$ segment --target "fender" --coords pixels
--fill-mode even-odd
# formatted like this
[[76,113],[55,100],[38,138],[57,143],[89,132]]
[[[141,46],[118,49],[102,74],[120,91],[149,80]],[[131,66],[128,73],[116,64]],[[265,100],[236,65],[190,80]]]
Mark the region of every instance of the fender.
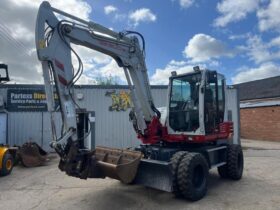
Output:
[[8,153],[9,149],[6,147],[0,147],[0,171],[2,169],[2,165],[3,159],[7,151]]

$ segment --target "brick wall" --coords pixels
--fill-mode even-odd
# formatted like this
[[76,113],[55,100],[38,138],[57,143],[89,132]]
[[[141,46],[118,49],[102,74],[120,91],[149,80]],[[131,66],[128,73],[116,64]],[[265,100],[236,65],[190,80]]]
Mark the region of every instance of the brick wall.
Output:
[[270,107],[266,107],[248,108],[243,108],[240,110],[241,122],[241,136],[242,138],[262,140],[279,141],[280,143],[280,106],[274,106]]

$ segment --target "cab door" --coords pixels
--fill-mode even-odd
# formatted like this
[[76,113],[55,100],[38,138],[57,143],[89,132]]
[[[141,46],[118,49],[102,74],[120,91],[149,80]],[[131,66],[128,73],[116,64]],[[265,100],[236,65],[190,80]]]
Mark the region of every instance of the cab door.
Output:
[[206,75],[206,79],[204,97],[204,110],[205,116],[204,114],[205,130],[206,134],[211,134],[219,132],[219,124],[223,122],[225,105],[224,106],[225,101],[224,86],[225,84],[224,77],[216,72],[217,71],[208,71]]
[[207,70],[205,87],[204,98],[204,114],[205,130],[206,134],[211,134],[215,132],[215,128],[217,127],[217,101],[217,74],[216,72],[208,71]]

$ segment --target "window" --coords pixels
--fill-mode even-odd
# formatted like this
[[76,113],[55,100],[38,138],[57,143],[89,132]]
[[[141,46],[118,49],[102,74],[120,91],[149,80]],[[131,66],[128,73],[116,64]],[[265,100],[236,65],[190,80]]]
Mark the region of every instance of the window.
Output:
[[224,88],[225,82],[223,76],[219,75],[218,76],[218,102],[219,112],[218,119],[219,117],[219,122],[223,122],[224,117],[225,105],[225,101],[224,97],[225,99]]
[[204,100],[205,104],[205,116],[204,114],[205,120],[205,129],[206,133],[214,133],[218,128],[219,130],[219,125],[222,121],[223,122],[225,106],[224,96],[224,78],[223,76],[218,74],[214,71],[209,71],[207,75],[207,80],[205,88]]
[[190,74],[178,77],[172,80],[171,88],[171,92],[169,112],[169,121],[170,127],[176,131],[194,131],[199,128],[199,116],[198,112],[199,106],[199,90],[201,79],[201,73],[196,73],[194,74]]
[[208,75],[208,80],[206,83],[204,97],[205,116],[204,114],[205,120],[205,129],[206,133],[213,133],[216,127],[217,123],[217,85],[216,87],[217,81],[215,71],[214,73],[210,72]]
[[171,100],[173,104],[177,102],[188,101],[190,98],[190,84],[188,82],[180,80],[181,79],[174,79],[172,85],[172,93]]

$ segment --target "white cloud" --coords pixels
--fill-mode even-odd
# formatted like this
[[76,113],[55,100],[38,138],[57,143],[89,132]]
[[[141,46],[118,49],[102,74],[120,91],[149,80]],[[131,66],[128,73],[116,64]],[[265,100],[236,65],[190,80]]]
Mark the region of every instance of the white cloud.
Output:
[[76,51],[83,61],[83,63],[90,63],[99,65],[100,63],[101,65],[108,64],[110,62],[111,58],[108,56],[104,54],[97,51],[95,51],[91,49],[84,47],[76,45],[72,45],[73,49]]
[[256,68],[252,68],[242,67],[237,75],[231,78],[234,84],[246,82],[254,80],[262,79],[270,77],[279,76],[280,74],[280,66],[277,64],[270,62],[262,64],[260,66]]
[[107,15],[111,13],[113,13],[117,11],[118,10],[115,6],[111,5],[108,5],[104,7],[104,13]]
[[[176,71],[178,75],[179,74],[188,73],[193,71],[193,69],[194,65],[189,63],[185,61],[180,61],[172,60],[163,68],[158,68],[156,69],[154,74],[150,76],[150,78],[151,84],[155,85],[159,85],[168,84],[170,75],[171,76],[171,71]],[[206,68],[206,65],[204,64],[196,64],[202,69]]]
[[229,39],[232,40],[240,40],[249,38],[250,34],[251,33],[246,33],[244,34],[234,34],[229,36]]
[[[88,20],[90,19],[89,16],[92,10],[91,6],[84,0],[69,0],[65,1],[61,0],[48,0],[50,4],[54,7],[64,11],[65,12],[78,17],[82,19]],[[35,8],[37,12],[37,9],[36,9],[43,0],[38,0],[39,1],[36,1],[37,5]],[[32,0],[23,0],[26,1],[31,2],[31,4],[34,4]],[[18,0],[14,0],[12,1],[16,1]]]
[[109,76],[116,78],[121,84],[125,84],[127,83],[124,72],[123,68],[121,68],[117,65],[116,61],[112,59],[108,64],[100,68],[99,70],[102,75],[102,76],[107,77],[111,77]]
[[246,18],[249,13],[254,12],[258,8],[259,2],[261,0],[223,0],[217,4],[217,9],[218,11],[221,15],[214,21],[214,25],[218,27],[224,27],[230,23],[232,22],[236,22]]
[[155,22],[157,18],[157,17],[150,9],[146,8],[140,8],[142,9],[138,9],[134,11],[129,14],[129,19],[133,22],[134,26],[136,26],[141,22]]
[[254,37],[250,37],[247,41],[247,47],[248,52],[247,55],[248,55],[250,60],[253,60],[256,64],[261,63],[266,61],[270,59],[271,58],[271,54],[268,49],[268,48],[263,42],[259,36],[252,36]]
[[[35,32],[35,24],[38,7],[42,1],[24,0],[19,1],[15,0],[1,0],[0,27],[0,47],[1,61],[9,65],[10,75],[13,81],[11,82],[38,84],[43,82],[41,63],[37,59],[35,47],[35,42],[34,38]],[[115,61],[110,57],[103,54],[87,48],[73,45],[74,48],[82,59],[84,68],[84,72],[77,84],[96,84],[96,78],[112,76],[117,82],[123,84],[127,83],[122,69],[118,67]],[[91,8],[89,4],[82,0],[69,0],[66,2],[62,0],[49,0],[52,6],[84,19],[88,20],[91,12]],[[150,18],[143,19],[134,17],[136,22],[146,21]],[[73,63],[74,67],[77,67],[77,61],[73,55]],[[155,18],[150,17],[151,21],[155,21]]]
[[277,37],[272,39],[269,44],[270,47],[280,47],[280,36]]
[[280,8],[280,0],[223,0],[217,4],[217,9],[220,14],[220,16],[214,20],[214,26],[219,27],[224,27],[233,22],[237,22],[244,19],[251,13],[256,13],[258,20],[258,27],[261,32],[269,30],[275,30],[280,32],[280,18],[279,20],[278,15]]
[[[35,42],[34,38],[35,32],[35,24],[38,7],[42,1],[24,0],[19,1],[15,0],[1,0],[0,27],[0,47],[1,61],[9,65],[10,75],[12,79],[12,83],[26,83],[37,84],[43,82],[42,71],[41,65],[37,58],[35,47]],[[108,75],[120,77],[119,81],[123,82],[123,75],[121,75],[119,67],[113,65],[113,60],[108,56],[90,49],[73,45],[73,46],[83,61],[84,69],[84,73],[78,83],[81,84],[92,84],[96,82],[95,78],[100,77],[104,77]],[[84,19],[89,19],[91,8],[89,4],[82,0],[69,0],[66,2],[62,0],[49,0],[52,6]],[[73,58],[73,63],[77,68],[77,62],[74,55]]]
[[195,1],[193,0],[179,0],[179,3],[182,8],[188,8],[193,5]]
[[228,50],[226,46],[223,42],[216,39],[215,38],[205,34],[195,34],[189,41],[183,52],[186,58],[190,58],[192,62],[202,62],[211,60],[213,58],[218,58],[222,56],[232,56],[233,54],[234,53],[229,50]]
[[[48,0],[49,2],[52,6],[62,10],[73,15],[79,16],[79,18],[86,19],[88,19],[91,12],[91,7],[86,1],[82,0],[67,0],[67,2],[66,2],[62,0]],[[33,9],[33,14],[34,12],[36,13],[39,6],[43,0],[35,0],[37,1],[31,0],[19,0],[21,1],[15,0],[1,0],[5,2],[0,5],[4,5],[9,8],[14,8],[18,9],[22,8],[29,9]],[[18,12],[17,18],[20,19],[23,17],[19,16],[25,12],[21,10],[19,14]],[[12,11],[7,11],[10,12]]]
[[270,1],[269,5],[263,8],[259,9],[259,12],[258,10],[257,15],[259,19],[259,27],[260,31],[266,31],[271,29],[280,31],[280,20],[279,16],[280,6],[280,1],[278,0],[270,0]]
[[171,65],[176,66],[183,66],[187,64],[187,62],[185,61],[180,61],[172,60],[168,63]]
[[123,13],[116,13],[114,16],[114,20],[119,21],[123,21],[127,20],[127,14]]
[[278,45],[279,48],[280,44],[280,38],[278,37],[272,40],[268,43],[263,42],[263,41],[260,36],[254,35],[256,36],[250,36],[247,41],[247,46],[243,47],[244,50],[247,51],[247,55],[249,58],[251,60],[258,64],[270,61],[277,60],[280,58],[280,51],[272,49],[274,47]]
[[[96,84],[99,78],[112,77],[117,83],[122,84],[126,84],[126,78],[125,80],[124,70],[118,66],[116,62],[109,56],[99,52],[80,46],[72,45],[74,46],[72,46],[77,53],[80,57],[83,63],[84,68],[84,72],[83,76],[79,79],[77,83],[80,84]],[[74,67],[74,69],[78,69],[78,62],[75,56],[73,55],[72,54],[72,59]]]
[[209,67],[214,68],[215,67],[219,67],[221,64],[219,61],[213,60],[208,63]]

